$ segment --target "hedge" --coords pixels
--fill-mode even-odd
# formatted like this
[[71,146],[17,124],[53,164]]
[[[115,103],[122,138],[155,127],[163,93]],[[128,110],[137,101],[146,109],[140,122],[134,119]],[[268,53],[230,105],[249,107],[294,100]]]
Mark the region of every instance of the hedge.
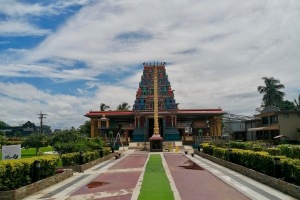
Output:
[[[80,153],[78,152],[74,152],[76,153],[71,153],[63,154],[61,157],[63,167],[64,166],[70,166],[79,165],[80,163]],[[98,151],[93,151],[91,152],[84,152],[83,155],[83,164],[91,161],[95,160],[100,157],[100,152]],[[110,148],[103,148],[103,155],[108,155],[110,152]]]
[[295,145],[281,144],[283,145],[278,145],[277,148],[279,148],[281,152],[281,155],[283,155],[290,158],[295,158],[300,159],[300,145]]
[[[262,151],[245,150],[239,149],[232,149],[232,158],[231,162],[265,174],[270,176],[274,176],[274,156],[270,155],[268,152]],[[284,156],[279,156],[281,160],[282,166],[281,164],[282,178],[286,181],[300,186],[300,159],[294,159],[288,158]],[[229,152],[227,148],[216,147],[212,145],[206,143],[202,145],[203,149],[203,153],[205,153],[224,160],[228,160],[229,156]],[[274,148],[269,151],[278,154],[278,149]]]
[[280,159],[282,164],[281,167],[282,167],[283,177],[285,181],[296,184],[296,185],[300,186],[300,160],[298,159],[293,159],[284,157]]
[[6,160],[0,161],[0,191],[4,191],[17,189],[18,188],[29,184],[32,183],[33,177],[34,161],[36,160],[40,160],[41,162],[41,176],[40,174],[41,179],[48,177],[54,174],[55,172],[55,168],[57,165],[59,158],[56,156],[38,156],[40,157],[35,157],[16,160]]

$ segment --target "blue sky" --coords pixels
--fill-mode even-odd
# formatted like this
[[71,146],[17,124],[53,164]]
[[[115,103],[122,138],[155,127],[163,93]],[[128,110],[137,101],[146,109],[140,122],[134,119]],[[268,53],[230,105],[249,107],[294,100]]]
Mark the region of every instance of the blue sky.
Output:
[[102,102],[114,109],[125,100],[132,106],[141,76],[144,62],[162,61],[167,63],[167,71],[179,108],[216,108],[220,107],[229,113],[253,116],[263,97],[257,92],[257,85],[263,85],[262,76],[278,78],[285,87],[286,99],[292,101],[300,92],[299,86],[300,40],[300,2],[296,0],[255,0],[243,2],[236,0],[217,0],[165,1],[153,0],[149,1],[121,0],[117,1],[109,0],[84,0],[30,1],[0,0],[0,120],[12,125],[23,124],[29,120],[37,124],[40,111],[48,114],[44,122],[54,128],[62,128],[77,127],[87,120],[83,115],[90,110],[99,110],[99,104]]

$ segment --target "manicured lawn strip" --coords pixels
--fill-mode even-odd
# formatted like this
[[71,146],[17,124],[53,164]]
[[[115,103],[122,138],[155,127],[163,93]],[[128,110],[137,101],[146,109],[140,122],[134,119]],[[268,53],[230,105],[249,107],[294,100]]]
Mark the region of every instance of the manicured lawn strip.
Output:
[[142,184],[138,200],[151,200],[155,199],[164,200],[170,200],[174,199],[173,192],[172,192],[170,184],[165,172],[164,168],[162,164],[162,159],[160,155],[158,154],[151,154],[147,164],[146,167]]

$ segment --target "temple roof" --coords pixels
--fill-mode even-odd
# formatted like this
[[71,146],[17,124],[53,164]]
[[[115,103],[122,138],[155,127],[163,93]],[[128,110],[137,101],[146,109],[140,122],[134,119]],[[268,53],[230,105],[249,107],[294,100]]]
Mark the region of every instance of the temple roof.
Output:
[[[205,116],[218,116],[222,115],[226,113],[221,109],[179,109],[176,114],[179,121],[180,120],[189,120],[194,119]],[[131,120],[133,119],[134,115],[134,111],[130,110],[123,111],[117,110],[119,111],[91,111],[85,114],[84,116],[91,118],[101,118],[103,114],[104,115],[109,118],[113,118],[126,121]],[[150,113],[149,111],[146,113]],[[143,111],[140,112],[143,113]]]

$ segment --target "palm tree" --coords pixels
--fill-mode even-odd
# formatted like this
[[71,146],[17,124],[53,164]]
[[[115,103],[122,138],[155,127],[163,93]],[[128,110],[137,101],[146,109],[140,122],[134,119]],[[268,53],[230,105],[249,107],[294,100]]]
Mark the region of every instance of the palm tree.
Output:
[[296,99],[294,99],[294,102],[297,109],[300,110],[300,93],[298,96],[298,103]]
[[130,107],[127,102],[122,102],[122,104],[119,104],[117,108],[117,110],[129,110],[130,108]]
[[109,106],[103,103],[101,103],[100,106],[100,111],[106,111],[104,110],[111,108]]
[[265,108],[269,106],[278,106],[282,101],[283,103],[283,98],[285,94],[284,92],[278,90],[286,88],[285,87],[284,85],[280,83],[280,80],[276,79],[272,78],[274,77],[267,78],[269,77],[263,77],[262,79],[264,80],[265,84],[265,86],[258,86],[258,88],[257,89],[260,94],[264,94],[262,99],[263,103],[263,107]]

